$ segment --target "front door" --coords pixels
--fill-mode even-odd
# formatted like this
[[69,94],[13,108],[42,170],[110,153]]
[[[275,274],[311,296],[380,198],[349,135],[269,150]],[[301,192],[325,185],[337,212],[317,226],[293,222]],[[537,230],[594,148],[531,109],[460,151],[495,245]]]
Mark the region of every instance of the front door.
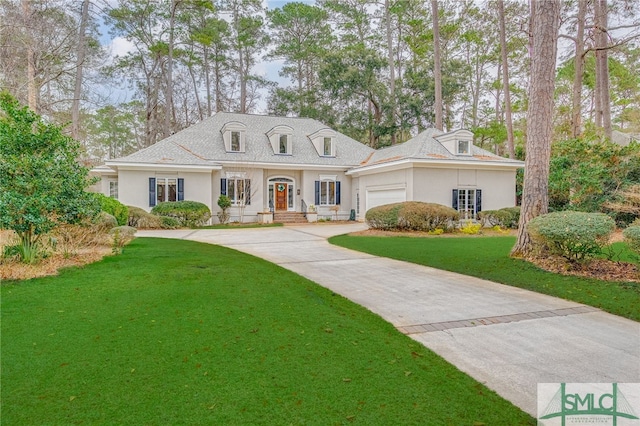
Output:
[[276,183],[275,186],[276,191],[275,202],[275,210],[277,211],[288,210],[287,196],[288,192],[288,183]]

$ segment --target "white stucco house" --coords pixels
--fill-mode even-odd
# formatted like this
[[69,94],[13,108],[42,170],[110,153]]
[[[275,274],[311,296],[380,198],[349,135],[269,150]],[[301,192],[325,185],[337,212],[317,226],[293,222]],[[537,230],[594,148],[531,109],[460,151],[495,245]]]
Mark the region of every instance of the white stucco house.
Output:
[[404,143],[378,150],[373,149],[312,119],[268,116],[220,112],[151,146],[125,157],[108,160],[104,165],[93,170],[101,176],[101,191],[127,205],[150,209],[160,201],[198,200],[210,207],[215,221],[218,197],[225,193],[232,201],[231,220],[258,221],[267,213],[297,212],[302,215],[315,209],[318,217],[348,219],[354,212],[356,220],[363,220],[368,209],[379,205],[403,201],[420,201],[437,203],[457,208],[464,217],[473,218],[481,209],[490,210],[515,206],[516,170],[523,167],[523,162],[504,158],[474,146],[472,133],[464,129],[446,133],[431,128]]

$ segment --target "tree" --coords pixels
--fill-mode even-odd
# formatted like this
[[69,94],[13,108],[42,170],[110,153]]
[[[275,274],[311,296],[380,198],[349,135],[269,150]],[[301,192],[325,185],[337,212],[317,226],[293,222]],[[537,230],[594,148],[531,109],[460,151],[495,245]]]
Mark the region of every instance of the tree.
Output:
[[443,130],[443,114],[442,91],[442,76],[441,65],[440,42],[439,20],[438,5],[437,0],[431,0],[433,23],[434,62],[435,99],[435,127],[440,130]]
[[0,98],[0,228],[15,230],[20,240],[20,254],[23,261],[32,263],[37,257],[39,239],[60,224],[67,223],[77,223],[87,217],[93,217],[99,210],[96,196],[84,191],[90,183],[87,170],[76,161],[81,148],[78,142],[63,134],[62,128],[46,122],[39,116],[26,107],[21,107],[19,103],[7,93],[1,93]]
[[503,81],[504,98],[505,106],[505,121],[507,132],[507,141],[509,157],[511,158],[515,158],[515,153],[513,127],[512,116],[511,100],[509,84],[509,73],[508,58],[506,38],[506,31],[504,5],[504,0],[497,0],[500,29],[500,38]]
[[550,158],[552,135],[552,126],[555,79],[555,67],[560,17],[560,0],[531,0],[531,40],[532,44],[531,61],[531,78],[527,119],[527,135],[524,184],[517,241],[511,252],[512,256],[524,255],[531,250],[531,239],[526,229],[527,222],[533,218],[548,212],[548,193]]

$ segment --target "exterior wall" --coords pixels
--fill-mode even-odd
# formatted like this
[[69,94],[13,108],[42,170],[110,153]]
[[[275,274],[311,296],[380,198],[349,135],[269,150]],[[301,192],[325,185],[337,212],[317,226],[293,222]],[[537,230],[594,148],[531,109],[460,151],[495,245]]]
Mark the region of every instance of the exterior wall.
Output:
[[235,175],[251,180],[251,204],[243,207],[239,206],[231,206],[228,211],[230,215],[230,222],[254,222],[258,221],[258,213],[269,211],[263,207],[267,204],[266,197],[267,197],[264,179],[264,169],[260,168],[247,168],[229,167],[213,173],[212,184],[212,217],[214,222],[219,222],[216,215],[220,210],[217,204],[217,200],[221,194],[221,179]]
[[515,206],[516,202],[515,196],[516,172],[512,170],[489,170],[455,169],[414,168],[414,184],[413,199],[418,201],[431,202],[448,206],[452,206],[452,189],[482,189],[482,210],[492,210]]
[[[303,170],[302,175],[301,199],[302,197],[308,206],[315,205],[315,181],[320,180],[320,175],[325,175],[336,176],[336,181],[340,181],[340,199],[341,203],[337,212],[337,219],[342,220],[349,219],[351,209],[354,208],[352,202],[353,194],[353,190],[351,181],[351,177],[346,175],[344,171],[328,170]],[[336,212],[332,210],[332,206],[315,206],[318,214],[318,219],[336,219]]]
[[[211,171],[199,172],[162,172],[131,170],[124,170],[120,169],[118,173],[118,200],[125,205],[134,206],[150,211],[152,207],[149,206],[149,178],[153,177],[160,178],[164,177],[171,178],[184,178],[184,200],[197,201],[209,206],[213,213],[214,210],[212,204],[211,175]],[[108,183],[106,183],[106,194],[108,194]]]

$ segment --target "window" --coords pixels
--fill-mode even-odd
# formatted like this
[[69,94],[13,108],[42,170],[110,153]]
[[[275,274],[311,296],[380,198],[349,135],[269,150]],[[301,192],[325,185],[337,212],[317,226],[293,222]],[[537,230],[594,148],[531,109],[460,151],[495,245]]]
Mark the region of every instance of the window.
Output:
[[460,219],[476,219],[476,215],[481,211],[481,189],[458,189],[453,191],[453,208],[459,211],[460,215]]
[[468,155],[470,154],[470,141],[461,140],[457,140],[457,154]]
[[284,134],[279,136],[279,154],[288,154],[289,152],[288,135]]
[[228,178],[226,179],[221,179],[221,194],[228,196],[233,205],[251,205],[251,183],[250,179],[238,178]]
[[118,181],[110,181],[109,184],[109,197],[117,199],[118,197]]
[[241,143],[240,138],[240,132],[238,131],[232,131],[231,134],[231,146],[230,151],[235,152],[240,152]]
[[320,206],[324,205],[327,206],[340,205],[340,182],[332,179],[325,179],[327,180],[315,181],[315,204]]
[[332,154],[332,138],[330,137],[324,137],[323,154],[325,156],[331,156]]
[[149,206],[152,207],[160,202],[173,201],[184,201],[184,178],[149,178]]

